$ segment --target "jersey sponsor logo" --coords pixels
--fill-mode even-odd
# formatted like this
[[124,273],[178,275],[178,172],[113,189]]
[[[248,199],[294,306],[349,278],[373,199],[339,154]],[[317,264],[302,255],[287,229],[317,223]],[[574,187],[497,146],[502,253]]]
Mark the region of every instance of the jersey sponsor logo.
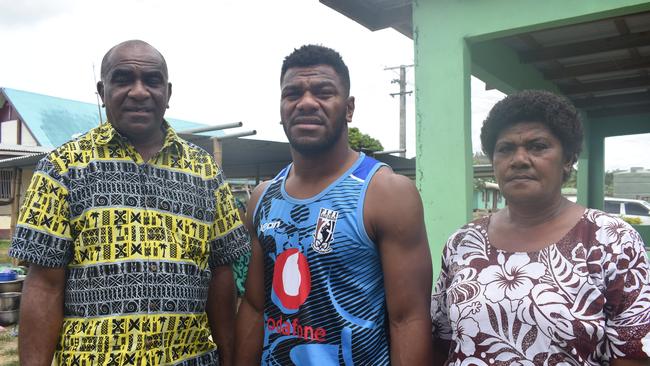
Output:
[[306,301],[311,289],[311,278],[309,266],[307,259],[297,248],[289,248],[277,256],[274,267],[272,290],[272,301],[285,313],[294,313]]
[[278,319],[268,316],[266,323],[268,331],[280,334],[304,339],[318,342],[325,342],[327,333],[325,328],[315,328],[311,326],[301,324],[300,319],[296,318],[292,319],[288,318],[284,319],[281,315]]
[[330,253],[332,250],[331,243],[333,239],[333,236],[338,215],[338,211],[330,210],[331,209],[321,208],[320,211],[313,242],[311,246],[313,250],[319,253],[324,254]]

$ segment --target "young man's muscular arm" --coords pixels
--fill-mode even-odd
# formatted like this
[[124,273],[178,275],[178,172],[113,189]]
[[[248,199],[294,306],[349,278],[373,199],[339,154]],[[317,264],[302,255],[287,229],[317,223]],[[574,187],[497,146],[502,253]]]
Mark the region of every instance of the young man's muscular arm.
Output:
[[263,253],[253,225],[253,217],[255,208],[264,190],[270,182],[263,182],[255,188],[247,206],[247,212],[244,222],[251,238],[252,251],[245,288],[245,293],[240,306],[236,322],[235,347],[235,365],[241,366],[250,365],[259,365],[261,360],[261,352],[263,344],[264,323],[263,317],[265,297],[264,280]]
[[432,265],[423,217],[423,209],[419,194],[413,183],[406,177],[395,174],[388,168],[382,168],[376,174],[369,186],[364,207],[364,220],[369,233],[378,246],[381,258],[384,278],[390,335],[390,352],[392,365],[430,365],[432,361],[432,344],[430,310],[430,303],[432,280]]

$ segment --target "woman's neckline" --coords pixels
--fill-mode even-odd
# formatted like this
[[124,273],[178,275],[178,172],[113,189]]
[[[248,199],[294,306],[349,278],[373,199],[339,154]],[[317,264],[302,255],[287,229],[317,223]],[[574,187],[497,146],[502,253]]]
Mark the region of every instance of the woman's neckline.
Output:
[[583,212],[576,222],[571,227],[568,231],[563,234],[561,238],[554,242],[549,243],[538,249],[527,251],[516,251],[499,248],[499,247],[492,245],[488,234],[491,221],[493,214],[488,215],[485,219],[484,236],[486,240],[486,243],[489,248],[493,248],[498,252],[514,254],[533,254],[538,253],[553,246],[566,241],[566,240],[578,227],[587,217],[588,213],[590,209],[585,208]]

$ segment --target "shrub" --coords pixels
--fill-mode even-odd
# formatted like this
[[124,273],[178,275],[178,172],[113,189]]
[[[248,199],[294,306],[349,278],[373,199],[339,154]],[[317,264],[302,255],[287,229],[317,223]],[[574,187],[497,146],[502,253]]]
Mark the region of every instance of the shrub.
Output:
[[640,218],[636,217],[634,217],[622,216],[621,218],[629,224],[634,225],[640,225],[642,222]]

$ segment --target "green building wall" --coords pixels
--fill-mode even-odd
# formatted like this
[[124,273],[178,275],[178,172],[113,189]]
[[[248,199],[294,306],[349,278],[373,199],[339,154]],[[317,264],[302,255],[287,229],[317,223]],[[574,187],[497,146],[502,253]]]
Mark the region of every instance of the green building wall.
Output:
[[[497,38],[546,28],[573,24],[650,10],[650,2],[637,0],[488,0],[414,0],[413,5],[413,34],[415,54],[416,116],[416,150],[418,158],[416,182],[421,192],[425,210],[425,217],[435,273],[439,270],[442,247],[451,233],[470,219],[473,202],[472,190],[471,147],[470,74],[474,74],[490,85],[506,93],[525,88],[542,88],[556,92],[555,86],[542,78],[538,71],[520,63],[514,52],[495,42]],[[579,160],[579,201],[594,207],[602,207],[604,137],[609,134],[595,122],[587,121],[590,136],[586,142],[586,154]]]

